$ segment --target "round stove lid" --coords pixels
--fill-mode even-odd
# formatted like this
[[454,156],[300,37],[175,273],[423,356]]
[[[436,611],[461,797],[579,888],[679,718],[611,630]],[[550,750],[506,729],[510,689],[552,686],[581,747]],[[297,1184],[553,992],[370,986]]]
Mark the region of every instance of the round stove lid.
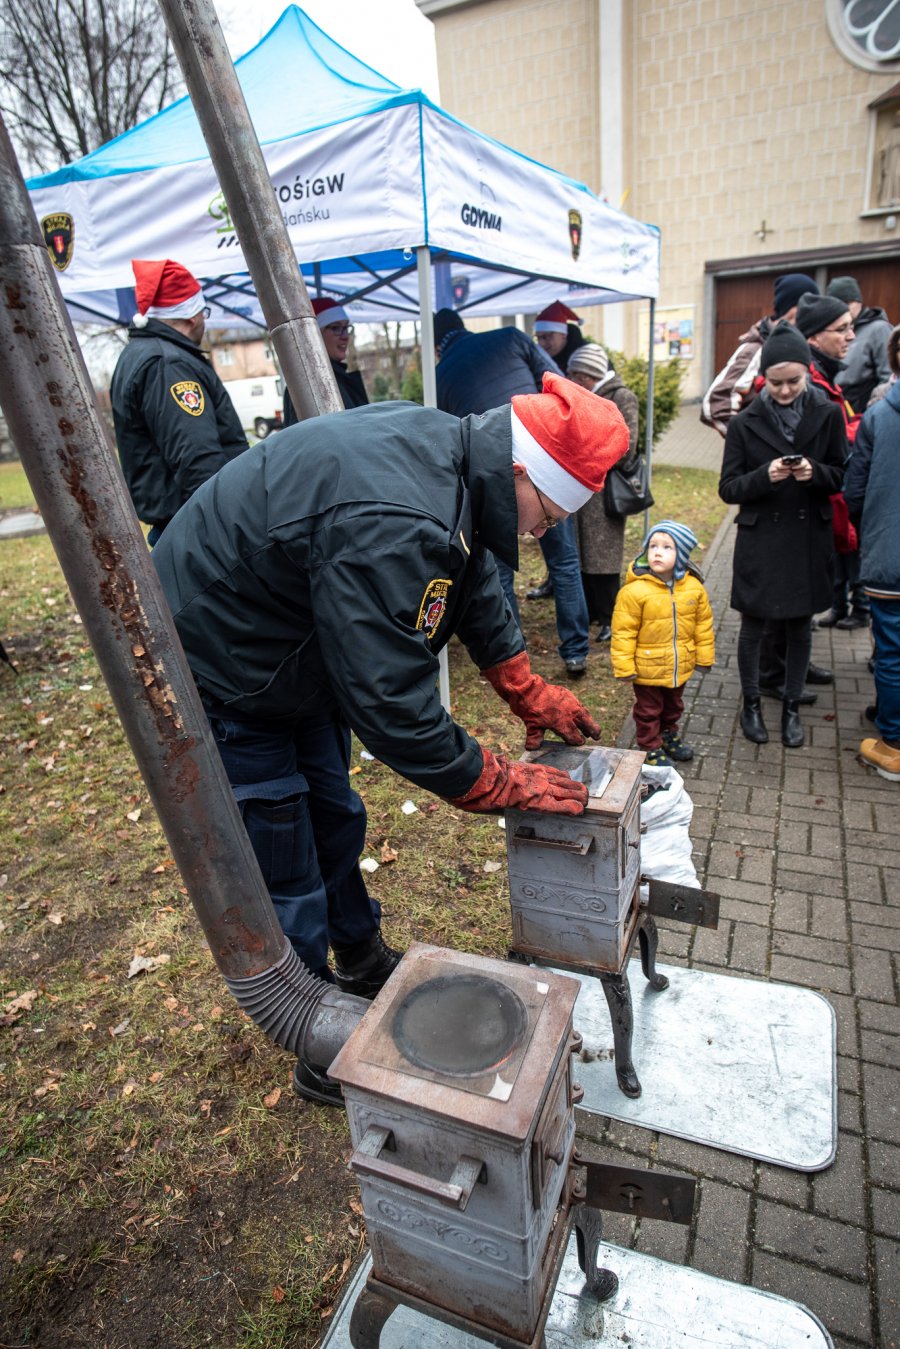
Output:
[[520,997],[500,981],[479,974],[463,974],[456,976],[438,976],[416,987],[402,1000],[394,1016],[391,1033],[396,1047],[409,1062],[424,1070],[457,1076],[475,1076],[500,1067],[523,1041],[528,1029],[528,1011]]

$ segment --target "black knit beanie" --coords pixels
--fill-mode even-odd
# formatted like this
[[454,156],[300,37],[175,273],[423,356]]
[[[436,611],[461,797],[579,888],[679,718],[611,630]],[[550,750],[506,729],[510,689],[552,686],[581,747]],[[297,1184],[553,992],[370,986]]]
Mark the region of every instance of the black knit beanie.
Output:
[[833,296],[807,295],[801,297],[797,307],[796,326],[805,337],[811,337],[823,331],[849,312],[847,303]]
[[774,285],[774,307],[773,311],[775,318],[780,318],[797,304],[802,295],[808,294],[819,295],[819,288],[816,282],[806,274],[800,273],[789,273],[776,278]]
[[433,322],[434,328],[434,341],[437,346],[451,331],[465,330],[465,324],[457,312],[449,308],[442,308],[434,314]]
[[759,369],[762,374],[771,366],[787,362],[796,362],[808,367],[811,361],[810,349],[805,339],[793,324],[783,321],[777,325],[764,343],[761,351]]

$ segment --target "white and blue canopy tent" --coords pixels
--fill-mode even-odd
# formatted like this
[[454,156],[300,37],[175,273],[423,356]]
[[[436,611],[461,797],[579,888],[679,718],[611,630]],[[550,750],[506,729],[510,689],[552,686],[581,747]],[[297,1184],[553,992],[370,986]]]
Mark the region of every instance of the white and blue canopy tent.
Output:
[[[472,315],[498,316],[537,311],[558,297],[575,307],[631,299],[654,300],[659,288],[659,231],[610,207],[583,185],[475,131],[443,111],[419,90],[403,90],[334,42],[296,6],[290,6],[261,42],[234,64],[309,293],[340,297],[358,323],[419,318],[421,285],[433,290],[427,308],[453,307]],[[91,154],[27,184],[47,239],[57,234],[59,281],[74,321],[128,323],[134,312],[132,258],[175,257],[201,278],[211,310],[210,326],[265,326],[249,275],[190,100],[186,97]]]

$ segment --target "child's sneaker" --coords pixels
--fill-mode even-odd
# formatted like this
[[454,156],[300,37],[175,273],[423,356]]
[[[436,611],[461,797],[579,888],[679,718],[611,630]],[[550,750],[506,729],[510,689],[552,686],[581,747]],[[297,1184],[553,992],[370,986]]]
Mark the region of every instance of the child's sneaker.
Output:
[[669,731],[662,734],[663,747],[670,759],[680,762],[686,762],[692,760],[694,756],[693,748],[683,742],[675,731]]
[[654,767],[671,767],[673,763],[662,746],[658,746],[646,751],[645,766]]

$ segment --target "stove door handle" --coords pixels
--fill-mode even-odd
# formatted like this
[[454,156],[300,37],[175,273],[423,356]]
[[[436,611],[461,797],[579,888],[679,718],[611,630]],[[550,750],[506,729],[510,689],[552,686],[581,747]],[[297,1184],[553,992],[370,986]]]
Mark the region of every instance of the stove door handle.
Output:
[[530,845],[573,852],[580,856],[584,856],[594,848],[594,835],[580,835],[571,839],[548,839],[537,836],[533,826],[523,825],[516,828],[513,835],[515,843],[525,845]]
[[383,1149],[394,1150],[395,1144],[392,1132],[384,1127],[372,1125],[367,1130],[350,1159],[350,1168],[357,1173],[398,1185],[464,1211],[468,1203],[476,1183],[486,1180],[486,1166],[479,1159],[461,1156],[449,1181],[443,1182],[421,1174],[401,1165],[386,1160],[380,1156]]

